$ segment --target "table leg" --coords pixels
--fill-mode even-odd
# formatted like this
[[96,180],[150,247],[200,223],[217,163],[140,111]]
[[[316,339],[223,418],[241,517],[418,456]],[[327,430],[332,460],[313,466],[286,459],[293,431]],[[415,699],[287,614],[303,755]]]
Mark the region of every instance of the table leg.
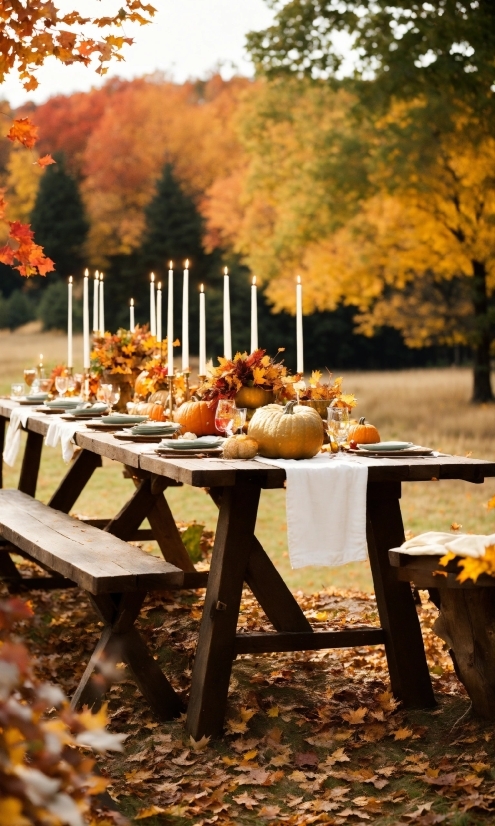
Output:
[[90,451],[86,450],[81,450],[75,459],[48,503],[50,507],[68,514],[83,490],[97,468],[102,466],[102,461],[101,456]]
[[0,417],[0,488],[3,488],[3,453],[5,441],[5,436],[6,428],[8,421],[5,417]]
[[405,539],[400,506],[400,483],[368,483],[367,525],[368,549],[380,622],[385,635],[385,648],[393,693],[408,707],[431,707],[435,705],[435,701],[427,664],[418,617],[410,585],[396,580],[395,575],[388,558],[388,552],[391,548],[400,546]]
[[23,458],[20,476],[18,486],[19,490],[33,497],[35,497],[38,478],[44,435],[28,430],[26,446]]
[[242,591],[252,545],[261,488],[253,484],[240,482],[234,486],[224,489],[215,538],[207,590],[193,670],[190,698],[187,716],[187,730],[196,740],[205,735],[218,736],[222,731],[232,664],[235,654],[235,638]]

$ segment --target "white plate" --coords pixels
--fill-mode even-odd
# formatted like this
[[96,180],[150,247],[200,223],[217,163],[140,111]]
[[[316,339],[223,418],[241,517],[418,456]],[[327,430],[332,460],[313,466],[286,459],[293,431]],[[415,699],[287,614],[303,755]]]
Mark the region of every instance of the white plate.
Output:
[[408,449],[414,446],[412,442],[387,441],[389,442],[384,442],[369,444],[362,444],[358,443],[358,449],[368,450],[372,452],[377,452],[384,451],[388,452],[398,450],[403,450]]

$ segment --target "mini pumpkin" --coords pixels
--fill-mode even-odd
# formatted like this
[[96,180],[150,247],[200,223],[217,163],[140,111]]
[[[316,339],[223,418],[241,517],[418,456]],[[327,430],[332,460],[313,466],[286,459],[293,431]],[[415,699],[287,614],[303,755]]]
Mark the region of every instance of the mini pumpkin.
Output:
[[169,397],[169,390],[158,390],[151,394],[149,398],[149,402],[158,402],[166,405],[168,401]]
[[348,437],[348,441],[353,440],[358,444],[374,444],[381,441],[379,432],[376,427],[369,423],[368,424],[363,416],[357,424],[352,425],[349,430]]
[[245,434],[231,436],[226,440],[223,446],[223,456],[227,459],[251,459],[258,453],[258,444],[256,440]]
[[210,435],[218,435],[215,425],[215,405],[210,407],[208,402],[204,401],[199,401],[193,399],[183,403],[176,412],[174,417],[176,422],[180,423],[185,431],[194,432],[197,436]]
[[299,459],[309,459],[316,455],[320,450],[323,444],[324,432],[322,419],[316,411],[309,407],[299,405],[294,401],[290,401],[284,407],[277,405],[267,405],[256,410],[249,424],[248,435],[257,441],[260,455],[268,458]]

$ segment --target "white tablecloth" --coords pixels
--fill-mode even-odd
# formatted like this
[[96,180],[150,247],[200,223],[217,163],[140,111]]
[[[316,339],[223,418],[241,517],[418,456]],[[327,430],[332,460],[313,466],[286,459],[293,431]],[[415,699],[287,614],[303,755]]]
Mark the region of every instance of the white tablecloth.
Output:
[[50,422],[45,441],[46,446],[55,447],[61,442],[63,460],[67,463],[71,460],[77,447],[74,440],[74,436],[76,432],[86,430],[84,423],[64,421],[58,417],[54,417]]
[[450,552],[462,557],[469,557],[478,558],[484,556],[486,549],[489,545],[495,545],[495,534],[489,535],[456,534],[430,531],[407,540],[402,546],[392,549],[410,555],[437,555],[442,556]]
[[11,467],[14,465],[20,448],[21,438],[21,428],[26,427],[29,416],[33,410],[27,405],[24,406],[20,405],[12,409],[9,425],[7,430],[3,454],[3,458],[6,464]]
[[352,457],[338,454],[333,456],[319,455],[309,460],[276,460],[256,457],[256,461],[284,468],[287,479],[287,493],[286,502],[289,557],[293,568],[299,568],[311,565],[336,567],[351,562],[361,561],[367,558],[366,523],[366,497],[368,474],[368,468]]

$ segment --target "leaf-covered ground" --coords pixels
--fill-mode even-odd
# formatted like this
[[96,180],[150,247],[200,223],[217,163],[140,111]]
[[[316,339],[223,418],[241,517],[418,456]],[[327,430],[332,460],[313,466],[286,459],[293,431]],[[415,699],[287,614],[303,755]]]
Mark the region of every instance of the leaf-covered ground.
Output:
[[[453,673],[449,655],[431,629],[437,610],[425,600],[419,612],[439,707],[432,711],[403,711],[390,695],[385,658],[381,647],[329,651],[240,657],[234,665],[225,736],[217,741],[194,743],[187,737],[182,720],[164,724],[155,721],[132,682],[125,678],[109,692],[109,711],[113,730],[127,733],[125,754],[100,760],[101,771],[110,778],[110,791],[120,810],[134,820],[142,819],[148,824],[306,824],[443,824],[455,826],[492,822],[495,812],[495,787],[493,726],[471,718],[469,701]],[[36,620],[21,624],[18,631],[28,639],[42,677],[59,682],[69,695],[74,689],[99,635],[99,625],[84,594],[76,590],[31,595]],[[175,687],[187,698],[198,626],[202,608],[202,593],[163,594],[147,600],[139,625]],[[310,621],[322,628],[337,628],[342,624],[378,623],[374,596],[331,589],[309,596],[298,595]],[[242,626],[248,630],[268,628],[268,622],[248,591],[243,599]]]

